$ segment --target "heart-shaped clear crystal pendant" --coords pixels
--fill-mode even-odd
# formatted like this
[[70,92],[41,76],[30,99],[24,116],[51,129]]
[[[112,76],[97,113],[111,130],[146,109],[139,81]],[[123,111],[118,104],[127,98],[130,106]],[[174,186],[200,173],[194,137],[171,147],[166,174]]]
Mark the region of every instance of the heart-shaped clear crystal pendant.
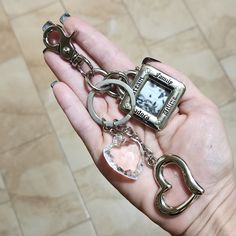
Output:
[[137,180],[138,177],[141,173],[143,169],[144,163],[143,159],[144,155],[143,149],[140,143],[136,140],[130,137],[125,137],[121,134],[117,134],[112,138],[112,143],[104,147],[103,152],[106,161],[113,170],[122,175],[130,179]]

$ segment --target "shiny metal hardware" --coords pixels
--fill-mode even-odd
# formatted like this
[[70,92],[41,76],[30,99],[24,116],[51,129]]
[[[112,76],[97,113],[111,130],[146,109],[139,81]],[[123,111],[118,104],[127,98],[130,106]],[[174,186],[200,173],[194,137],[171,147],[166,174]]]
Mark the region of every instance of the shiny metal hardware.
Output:
[[[69,37],[66,33],[62,27],[63,26],[57,25],[49,21],[44,24],[43,29],[44,32],[43,37],[43,41],[47,49],[60,55],[61,58],[67,61],[81,73],[83,77],[86,77],[86,74],[93,70],[93,66],[91,62],[84,56],[76,51],[75,47],[72,42],[72,38],[76,35],[76,32],[73,32]],[[84,67],[86,67],[87,71],[84,70]],[[88,85],[91,86],[90,82]]]
[[85,79],[87,85],[94,89],[98,91],[99,90],[96,86],[92,84],[91,79],[95,74],[99,74],[105,77],[108,73],[105,71],[99,68],[93,68],[93,66],[90,60],[81,54],[77,52],[75,47],[72,42],[72,38],[75,36],[76,32],[73,32],[69,37],[66,33],[62,27],[63,26],[57,25],[55,24],[50,21],[49,21],[44,24],[43,29],[44,33],[43,34],[43,41],[47,49],[60,55],[61,58],[67,61],[69,61],[72,66],[72,67],[76,68]]
[[71,60],[74,56],[78,54],[74,46],[71,41],[71,40],[77,32],[73,32],[70,36],[67,36],[65,32],[61,26],[60,25],[56,25],[49,21],[44,24],[43,29],[44,33],[43,36],[43,40],[46,47],[48,49],[58,54],[65,60]]
[[108,91],[107,88],[107,86],[114,84],[114,85],[121,86],[128,94],[130,98],[131,109],[130,110],[126,115],[126,116],[119,120],[110,121],[106,121],[104,118],[100,118],[96,113],[93,106],[93,100],[96,92],[95,90],[91,90],[88,96],[88,110],[91,116],[95,122],[104,127],[106,127],[110,128],[120,126],[126,124],[131,117],[132,119],[132,116],[134,112],[134,108],[136,103],[133,91],[127,84],[119,80],[107,79],[108,80],[104,80],[96,84],[96,87],[103,90],[104,92]]
[[[158,130],[160,130],[165,127],[170,116],[178,105],[180,100],[183,95],[185,91],[185,85],[177,80],[168,75],[161,71],[149,65],[143,64],[136,76],[131,86],[134,92],[136,100],[136,105],[135,110],[134,117],[140,120],[147,125]],[[129,97],[125,95],[119,107],[124,111],[128,112],[130,108],[129,101]]]
[[[99,68],[94,68],[90,60],[83,55],[78,53],[75,48],[72,42],[72,39],[77,32],[73,32],[69,37],[61,26],[55,24],[49,21],[44,24],[43,29],[44,33],[43,34],[43,41],[47,49],[60,55],[61,58],[67,61],[69,61],[72,66],[77,69],[84,78],[88,86],[97,91],[103,91],[104,88],[99,88],[91,82],[92,77],[96,75],[102,75],[104,80],[109,79],[114,79],[121,80],[128,84],[128,75],[122,72],[107,72]],[[114,82],[112,86],[106,86],[106,90],[108,90],[109,95],[114,97],[119,98],[124,95],[124,90],[121,89],[121,86],[114,86],[115,84]],[[128,73],[131,74],[131,72]],[[114,89],[114,91],[111,90]]]
[[91,80],[92,80],[92,78],[96,75],[100,75],[104,78],[107,78],[105,77],[109,74],[107,72],[99,68],[93,68],[93,69],[86,73],[84,77],[86,82],[93,90],[98,91],[107,91],[109,90],[111,86],[109,85],[105,87],[100,88],[93,84]]
[[[193,201],[193,200],[204,193],[204,189],[199,185],[193,177],[190,170],[184,160],[179,157],[179,156],[170,154],[172,155],[164,155],[158,159],[154,168],[154,177],[157,183],[160,187],[160,189],[158,193],[155,201],[155,205],[158,210],[164,214],[171,215],[175,215],[179,214],[185,210]],[[184,202],[178,206],[172,207],[174,206],[169,206],[166,202],[164,198],[164,193],[171,189],[171,186],[165,178],[163,173],[164,169],[164,167],[169,164],[174,164],[178,166],[181,170],[183,174],[186,185],[192,194],[189,199]]]
[[[128,76],[123,72],[112,72],[108,73],[105,79],[112,79],[119,80],[129,85]],[[109,95],[115,98],[120,98],[125,95],[125,91],[122,87],[118,86],[115,86],[115,89],[113,88],[114,86],[112,86],[112,87],[108,92]]]

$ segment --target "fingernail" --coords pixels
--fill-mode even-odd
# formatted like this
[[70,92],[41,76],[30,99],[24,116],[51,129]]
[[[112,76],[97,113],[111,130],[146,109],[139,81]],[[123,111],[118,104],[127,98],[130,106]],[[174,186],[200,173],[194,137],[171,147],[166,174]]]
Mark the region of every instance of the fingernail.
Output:
[[67,13],[65,13],[61,16],[59,20],[60,20],[61,24],[64,24],[65,20],[69,17],[70,17],[70,14],[66,12]]
[[51,86],[52,89],[58,81],[56,80],[52,82],[50,86]]
[[162,62],[156,59],[149,57],[147,57],[143,59],[142,64],[146,64],[150,62],[155,62],[162,63]]
[[47,30],[50,26],[54,25],[51,21],[47,21],[42,27],[43,32]]

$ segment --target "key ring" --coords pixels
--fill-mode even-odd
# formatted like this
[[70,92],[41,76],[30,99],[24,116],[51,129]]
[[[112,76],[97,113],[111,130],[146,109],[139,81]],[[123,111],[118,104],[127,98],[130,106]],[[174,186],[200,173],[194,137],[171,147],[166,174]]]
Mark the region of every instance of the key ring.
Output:
[[108,80],[104,80],[96,84],[96,87],[100,89],[103,89],[104,92],[107,91],[107,85],[115,84],[123,88],[128,94],[130,98],[130,103],[131,107],[130,111],[126,114],[126,116],[119,120],[110,121],[106,121],[104,118],[100,118],[96,113],[93,106],[93,102],[94,96],[96,92],[95,90],[91,90],[88,96],[88,110],[91,116],[95,122],[102,126],[104,126],[108,128],[112,128],[114,126],[119,126],[127,123],[134,113],[135,109],[136,101],[133,91],[127,84],[121,81],[112,79],[106,79]]

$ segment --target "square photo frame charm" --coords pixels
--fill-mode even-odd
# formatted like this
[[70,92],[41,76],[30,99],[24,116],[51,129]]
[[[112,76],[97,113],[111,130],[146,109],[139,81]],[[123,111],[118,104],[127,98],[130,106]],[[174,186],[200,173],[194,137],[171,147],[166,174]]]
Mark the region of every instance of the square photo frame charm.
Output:
[[[157,69],[149,65],[143,64],[136,76],[131,86],[133,90],[136,100],[136,105],[134,113],[134,117],[140,120],[147,125],[155,129],[161,130],[165,127],[170,116],[178,105],[185,91],[185,85],[172,77]],[[123,111],[127,112],[131,110],[130,100],[129,96],[126,94],[121,101],[119,106]]]

